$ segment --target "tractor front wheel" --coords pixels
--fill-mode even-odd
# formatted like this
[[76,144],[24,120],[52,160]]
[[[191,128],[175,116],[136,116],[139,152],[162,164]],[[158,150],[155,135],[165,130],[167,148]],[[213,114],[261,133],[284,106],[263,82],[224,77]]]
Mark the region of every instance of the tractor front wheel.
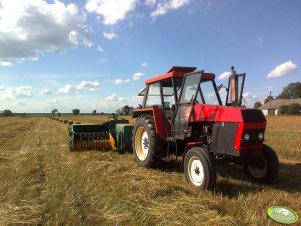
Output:
[[262,151],[262,155],[259,159],[254,161],[254,162],[244,164],[244,170],[246,175],[252,182],[263,183],[267,183],[267,184],[272,182],[277,178],[279,171],[279,161],[277,155],[274,150],[270,147],[266,145],[263,145]]
[[209,151],[204,148],[200,147],[191,147],[193,148],[189,149],[185,156],[184,161],[184,171],[185,177],[187,182],[201,189],[206,189],[210,190],[214,189],[216,182],[216,171],[214,163]]
[[145,115],[138,118],[136,122],[133,130],[132,143],[133,150],[136,161],[139,166],[150,168],[149,167],[153,168],[158,167],[161,165],[165,150],[164,147],[164,143],[162,139],[157,135],[156,131],[153,116]]

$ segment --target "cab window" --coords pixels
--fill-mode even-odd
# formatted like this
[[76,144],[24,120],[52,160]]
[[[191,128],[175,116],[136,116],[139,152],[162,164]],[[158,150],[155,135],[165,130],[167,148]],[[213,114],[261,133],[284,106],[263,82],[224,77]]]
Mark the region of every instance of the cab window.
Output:
[[160,87],[159,82],[157,82],[149,85],[147,98],[145,103],[145,107],[150,107],[154,105],[161,105],[160,91]]

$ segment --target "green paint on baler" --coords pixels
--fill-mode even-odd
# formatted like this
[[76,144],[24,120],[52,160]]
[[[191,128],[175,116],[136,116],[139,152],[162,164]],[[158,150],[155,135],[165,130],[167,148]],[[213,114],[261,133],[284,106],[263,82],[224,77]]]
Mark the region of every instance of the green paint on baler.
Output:
[[116,124],[115,130],[116,132],[117,148],[119,149],[126,150],[130,150],[132,145],[132,140],[131,142],[132,135],[133,125],[129,124]]

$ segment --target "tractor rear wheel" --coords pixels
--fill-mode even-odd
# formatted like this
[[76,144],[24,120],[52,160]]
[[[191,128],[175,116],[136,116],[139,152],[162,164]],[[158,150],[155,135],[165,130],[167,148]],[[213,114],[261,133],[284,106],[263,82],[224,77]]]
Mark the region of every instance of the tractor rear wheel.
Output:
[[185,156],[184,161],[184,171],[185,177],[187,182],[201,189],[206,189],[210,190],[214,189],[216,182],[216,171],[214,163],[214,161],[211,156],[209,152],[209,151],[204,148],[200,147],[191,147],[193,148],[189,149]]
[[261,158],[253,162],[244,164],[244,170],[246,175],[251,181],[261,183],[270,183],[275,180],[278,175],[279,171],[279,161],[277,155],[274,150],[270,147],[266,145],[263,145]]
[[132,146],[135,158],[138,165],[143,167],[152,168],[159,167],[162,162],[162,158],[165,157],[164,154],[166,152],[164,146],[164,141],[157,135],[154,122],[153,117],[149,115],[144,115],[139,117],[136,122],[133,131],[132,142]]

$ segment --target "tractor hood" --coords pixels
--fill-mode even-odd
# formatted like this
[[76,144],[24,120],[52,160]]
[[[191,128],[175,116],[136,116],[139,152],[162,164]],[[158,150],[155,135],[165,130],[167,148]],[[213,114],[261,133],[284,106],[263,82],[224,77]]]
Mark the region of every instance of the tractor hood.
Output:
[[267,121],[266,120],[261,110],[257,109],[245,108],[241,107],[225,106],[211,105],[196,104],[194,107],[191,117],[191,121],[200,121],[223,122],[231,122],[258,123],[264,123]]

